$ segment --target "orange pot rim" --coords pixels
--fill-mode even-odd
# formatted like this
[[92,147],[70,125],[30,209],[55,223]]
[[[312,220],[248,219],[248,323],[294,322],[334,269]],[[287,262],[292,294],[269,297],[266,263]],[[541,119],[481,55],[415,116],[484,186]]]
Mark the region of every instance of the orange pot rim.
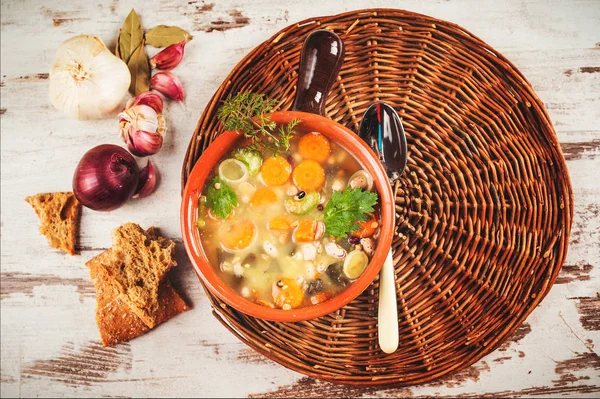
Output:
[[318,131],[342,147],[357,159],[361,166],[373,176],[375,187],[378,193],[381,210],[381,228],[375,252],[363,274],[343,291],[329,300],[316,305],[288,310],[268,308],[246,299],[226,284],[219,276],[214,266],[210,264],[201,244],[199,231],[196,226],[198,198],[215,165],[227,154],[242,135],[235,131],[224,132],[211,143],[198,160],[189,176],[182,198],[180,220],[183,242],[190,261],[199,277],[212,293],[228,305],[243,313],[262,319],[281,322],[296,322],[320,317],[334,312],[350,302],[358,296],[368,287],[378,274],[391,246],[395,225],[395,206],[394,195],[384,168],[371,148],[354,133],[345,127],[320,115],[296,111],[271,112],[271,120],[279,124],[287,123],[296,118],[302,121],[298,128],[302,131]]

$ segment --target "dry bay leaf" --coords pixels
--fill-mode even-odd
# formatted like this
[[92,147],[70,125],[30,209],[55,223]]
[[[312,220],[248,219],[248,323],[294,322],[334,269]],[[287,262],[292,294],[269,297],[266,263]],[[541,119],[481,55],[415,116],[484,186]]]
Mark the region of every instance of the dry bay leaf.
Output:
[[121,58],[120,49],[120,34],[117,38],[117,40],[115,48],[115,54],[118,58],[123,59]]
[[190,41],[194,37],[185,30],[176,26],[159,25],[149,30],[145,35],[146,44],[152,45],[154,47],[164,47],[184,41]]
[[150,70],[149,61],[145,49],[145,47],[143,39],[141,43],[137,48],[132,55],[128,63],[127,64],[131,74],[130,92],[135,96],[150,90]]
[[117,52],[119,57],[128,64],[131,58],[134,53],[142,43],[143,39],[143,31],[139,17],[133,8],[125,20],[119,34],[118,43],[119,48]]

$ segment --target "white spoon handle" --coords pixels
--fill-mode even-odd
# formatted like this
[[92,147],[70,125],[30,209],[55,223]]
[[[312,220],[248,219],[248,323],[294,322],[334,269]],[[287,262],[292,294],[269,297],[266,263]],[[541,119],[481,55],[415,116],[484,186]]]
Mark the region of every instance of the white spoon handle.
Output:
[[397,350],[399,342],[398,323],[397,302],[393,262],[391,248],[380,272],[379,302],[378,311],[378,335],[379,345],[382,351],[386,353],[392,353]]

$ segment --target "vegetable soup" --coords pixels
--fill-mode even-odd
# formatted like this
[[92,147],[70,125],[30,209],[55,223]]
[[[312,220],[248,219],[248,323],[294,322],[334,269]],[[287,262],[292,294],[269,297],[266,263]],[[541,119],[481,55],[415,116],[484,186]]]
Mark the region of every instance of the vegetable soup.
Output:
[[375,250],[380,221],[376,209],[378,197],[373,188],[373,179],[347,151],[318,132],[293,135],[282,150],[254,145],[243,141],[216,165],[199,199],[198,222],[202,244],[210,262],[223,280],[243,297],[262,305],[274,308],[289,309],[314,305],[326,301],[343,291],[362,274]]

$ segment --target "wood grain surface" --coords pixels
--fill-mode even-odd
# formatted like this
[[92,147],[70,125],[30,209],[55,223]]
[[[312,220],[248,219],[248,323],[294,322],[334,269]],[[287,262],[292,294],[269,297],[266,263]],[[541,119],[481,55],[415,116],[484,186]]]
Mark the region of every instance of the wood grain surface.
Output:
[[[462,397],[553,396],[594,397],[600,396],[600,61],[600,5],[598,1],[521,0],[489,1],[463,0],[395,1],[347,0],[343,2],[222,0],[218,2],[159,0],[151,2],[114,0],[101,2],[25,0],[1,2],[1,78],[0,82],[1,168],[1,267],[0,282],[1,368],[0,379],[1,397],[32,396],[88,396],[117,397],[140,396],[258,397]],[[182,248],[179,229],[180,174],[182,158],[201,111],[225,76],[251,49],[288,24],[316,15],[325,15],[369,7],[404,8],[460,24],[504,54],[524,73],[549,111],[566,158],[575,195],[575,215],[567,260],[551,292],[508,342],[476,364],[449,377],[424,386],[380,390],[350,387],[321,382],[285,369],[244,346],[213,318],[208,302]],[[66,39],[79,33],[97,34],[112,48],[121,24],[132,6],[136,8],[146,29],[159,24],[180,25],[196,37],[188,44],[183,62],[174,71],[184,82],[186,93],[185,105],[170,103],[165,110],[169,131],[163,150],[153,158],[161,176],[157,191],[148,198],[133,201],[111,213],[83,212],[79,256],[71,257],[50,248],[38,231],[38,218],[23,198],[42,191],[70,191],[73,170],[85,151],[101,143],[120,143],[116,118],[84,122],[68,120],[53,108],[48,99],[48,73],[57,46]],[[84,263],[110,245],[110,230],[127,221],[159,226],[164,234],[176,240],[179,264],[172,278],[194,308],[142,337],[114,348],[102,348],[94,317],[95,293]]]

